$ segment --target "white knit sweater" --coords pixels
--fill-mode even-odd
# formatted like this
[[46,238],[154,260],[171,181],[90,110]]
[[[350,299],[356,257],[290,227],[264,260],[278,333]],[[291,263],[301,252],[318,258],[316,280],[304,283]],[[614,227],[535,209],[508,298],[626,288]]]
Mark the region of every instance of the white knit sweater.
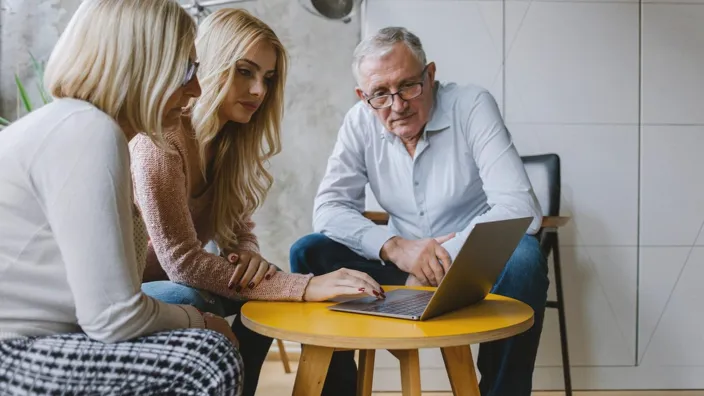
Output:
[[140,289],[144,263],[137,260],[134,241],[134,210],[127,139],[113,119],[88,103],[71,99],[60,99],[37,110],[0,132],[0,339],[6,338],[83,331],[91,338],[106,342],[117,342],[164,330],[204,326],[202,317],[194,307],[165,304],[143,294]]

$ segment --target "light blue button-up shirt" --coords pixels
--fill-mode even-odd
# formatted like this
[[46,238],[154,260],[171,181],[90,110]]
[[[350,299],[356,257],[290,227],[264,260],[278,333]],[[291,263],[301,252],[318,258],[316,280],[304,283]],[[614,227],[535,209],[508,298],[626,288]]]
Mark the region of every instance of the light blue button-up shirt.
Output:
[[[437,82],[435,92],[435,100],[430,119],[416,148],[415,156],[411,157],[401,140],[387,130],[365,103],[360,101],[346,115],[314,203],[313,225],[315,230],[347,246],[358,254],[369,259],[380,259],[380,251],[384,243],[394,236],[410,239],[437,237],[456,232],[456,236],[443,244],[454,261],[462,245],[476,223],[480,222],[530,216],[535,218],[527,233],[534,234],[539,230],[542,219],[541,211],[522,162],[502,119],[496,102],[489,92],[477,86],[462,86]],[[377,226],[361,214],[365,209],[365,187],[367,183],[382,208],[390,214],[389,227]]]

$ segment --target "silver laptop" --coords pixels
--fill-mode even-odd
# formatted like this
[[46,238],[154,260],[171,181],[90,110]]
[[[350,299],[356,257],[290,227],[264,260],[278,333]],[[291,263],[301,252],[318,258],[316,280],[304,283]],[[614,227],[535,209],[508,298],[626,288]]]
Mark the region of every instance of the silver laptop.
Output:
[[473,304],[482,300],[488,295],[532,221],[532,217],[513,219],[479,223],[474,227],[450,268],[435,291],[400,289],[387,292],[384,301],[371,296],[355,299],[330,306],[331,310],[423,321]]

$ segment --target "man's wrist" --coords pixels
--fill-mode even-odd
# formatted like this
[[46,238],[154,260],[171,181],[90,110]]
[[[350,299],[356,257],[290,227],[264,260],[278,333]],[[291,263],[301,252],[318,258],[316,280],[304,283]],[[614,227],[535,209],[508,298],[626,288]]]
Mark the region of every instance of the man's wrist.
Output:
[[385,261],[394,261],[394,254],[396,249],[398,245],[397,243],[399,237],[395,236],[385,242],[382,247],[380,254],[381,259]]

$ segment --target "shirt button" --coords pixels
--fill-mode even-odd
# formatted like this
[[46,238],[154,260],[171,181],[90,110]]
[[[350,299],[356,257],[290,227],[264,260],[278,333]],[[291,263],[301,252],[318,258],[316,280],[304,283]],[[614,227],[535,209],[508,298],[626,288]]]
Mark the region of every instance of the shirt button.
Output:
[[422,210],[420,213],[420,216],[424,216],[424,212]]
[[420,185],[419,184],[419,182],[417,181],[413,184],[416,186]]

